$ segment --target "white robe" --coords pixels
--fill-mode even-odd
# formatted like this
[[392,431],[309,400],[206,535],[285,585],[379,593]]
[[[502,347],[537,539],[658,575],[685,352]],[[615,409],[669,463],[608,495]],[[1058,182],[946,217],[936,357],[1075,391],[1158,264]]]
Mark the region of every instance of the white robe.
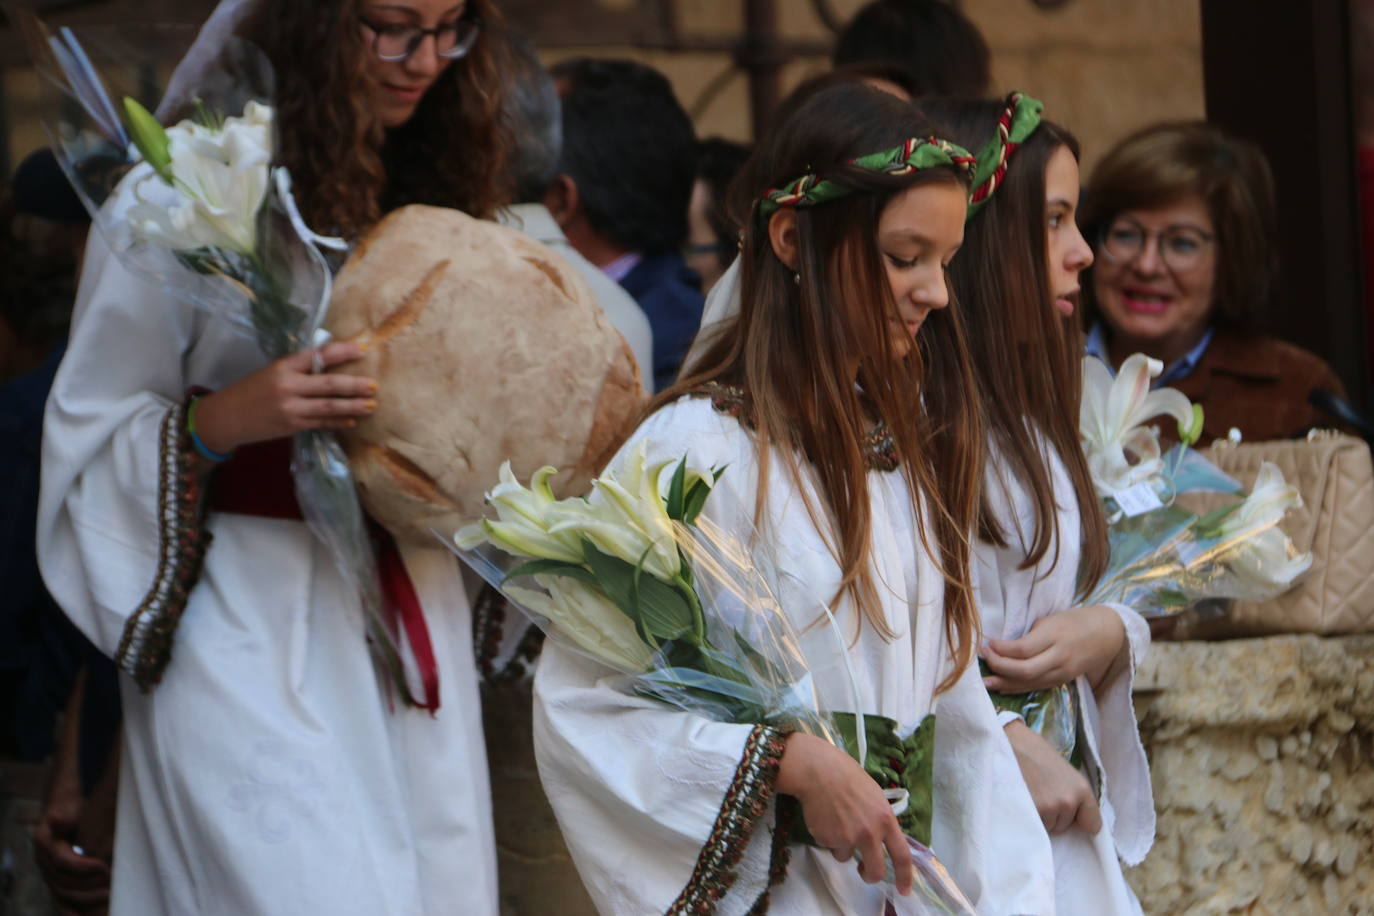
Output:
[[[803,647],[824,703],[833,710],[854,710],[841,656],[845,651],[857,679],[859,710],[895,719],[903,736],[934,710],[938,723],[932,847],[983,915],[1053,912],[1052,868],[1048,840],[975,666],[969,667],[951,690],[937,697],[935,689],[951,668],[943,632],[943,581],[927,555],[918,548],[911,500],[901,474],[873,472],[868,475],[873,518],[872,557],[887,623],[899,635],[887,642],[867,623],[854,643],[856,614],[846,602],[837,613],[841,642],[825,627],[810,627],[835,591],[841,572],[805,510],[800,495],[774,462],[763,529],[755,548],[778,569],[780,601],[803,636]],[[540,774],[581,876],[601,912],[611,914],[663,913],[687,886],[742,759],[751,726],[718,723],[620,692],[607,681],[608,669],[551,642],[546,645],[535,681],[534,734]],[[685,398],[655,413],[630,439],[646,441],[649,465],[690,454],[693,465],[727,467],[706,503],[705,516],[746,542],[752,530],[757,466],[750,437],[735,419],[715,411],[708,399]],[[830,913],[882,916],[884,901],[880,888],[861,882],[853,862],[840,864],[826,851],[794,846],[786,880],[771,891],[772,912],[794,916]],[[760,817],[737,812],[756,826],[738,864],[736,881],[715,910],[723,915],[746,912],[767,885],[773,810],[771,803]],[[718,870],[700,876],[708,883],[721,877]]]
[[[440,670],[442,707],[435,716],[393,705],[369,657],[358,598],[347,589],[329,554],[301,522],[219,513],[207,519],[214,539],[184,610],[162,683],[145,694],[123,674],[124,739],[111,911],[114,916],[235,916],[493,914],[497,911],[495,850],[467,601],[454,558],[440,549],[402,551],[424,609]],[[254,341],[121,266],[98,233],[92,233],[67,352],[47,406],[38,544],[44,580],[66,613],[101,650],[114,656],[127,623],[159,573],[160,425],[190,386],[223,387],[265,364]]]
[[[1141,862],[1153,842],[1155,819],[1147,760],[1139,738],[1132,702],[1133,676],[1151,641],[1148,626],[1140,615],[1125,605],[1112,605],[1124,624],[1129,646],[1130,665],[1095,692],[1084,677],[1077,678],[1090,779],[1098,782],[1103,828],[1094,836],[1076,827],[1051,838],[1055,865],[1058,916],[1108,916],[1140,913],[1140,907],[1123,876],[1118,856],[1132,866]],[[1080,551],[1080,520],[1067,471],[1053,448],[1045,446],[1056,502],[1057,564],[1054,543],[1036,566],[1020,570],[1033,538],[1034,509],[1030,495],[999,462],[990,462],[986,483],[991,509],[1010,531],[1005,549],[980,541],[975,549],[979,605],[985,638],[1015,639],[1025,635],[1036,621],[1047,615],[1080,605],[1075,595]]]

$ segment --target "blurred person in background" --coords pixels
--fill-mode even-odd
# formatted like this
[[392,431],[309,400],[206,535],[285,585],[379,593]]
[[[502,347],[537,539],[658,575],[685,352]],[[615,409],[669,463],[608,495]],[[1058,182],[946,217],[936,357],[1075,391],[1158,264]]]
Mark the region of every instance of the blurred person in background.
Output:
[[707,293],[738,253],[739,230],[726,213],[726,196],[731,182],[749,156],[750,146],[718,138],[709,138],[700,144],[697,178],[694,184],[688,212],[689,233],[685,259],[688,266],[702,278],[702,290]]
[[504,110],[515,145],[512,164],[516,203],[497,212],[497,221],[522,231],[566,258],[587,283],[606,316],[631,348],[647,390],[653,386],[653,337],[649,320],[629,293],[574,249],[543,202],[558,174],[562,138],[560,102],[553,79],[526,42],[512,35],[512,72],[508,81],[508,107]]
[[0,284],[0,481],[0,581],[6,585],[0,601],[0,677],[4,726],[3,753],[29,761],[50,763],[33,839],[34,856],[60,914],[96,914],[106,912],[110,883],[120,707],[115,669],[65,618],[44,586],[37,565],[35,533],[44,406],[65,345],[90,218],[49,149],[28,155],[16,171]]
[[979,97],[986,95],[990,80],[990,53],[986,42],[976,25],[957,9],[943,0],[874,0],[856,13],[837,38],[832,60],[837,67],[850,64],[880,62],[905,69],[914,84],[913,96],[956,96]]
[[635,299],[651,323],[654,343],[653,373],[655,391],[673,382],[700,323],[703,301],[699,277],[684,263],[681,251],[687,239],[687,213],[697,166],[697,149],[692,125],[662,73],[630,60],[597,60],[582,58],[562,62],[551,69],[562,101],[563,146],[560,170],[545,198],[545,204],[573,248],[623,286]]
[[1201,121],[1155,125],[1125,137],[1098,162],[1086,189],[1082,212],[1097,258],[1084,285],[1087,350],[1115,369],[1132,353],[1142,352],[1166,364],[1153,385],[1173,387],[1204,407],[1203,445],[1237,427],[1247,441],[1299,436],[1317,424],[1331,425],[1333,420],[1307,403],[1310,392],[1324,390],[1343,397],[1343,386],[1327,362],[1306,350],[1261,333],[1266,312],[1274,303],[1280,254],[1277,249],[1274,180],[1261,150]]

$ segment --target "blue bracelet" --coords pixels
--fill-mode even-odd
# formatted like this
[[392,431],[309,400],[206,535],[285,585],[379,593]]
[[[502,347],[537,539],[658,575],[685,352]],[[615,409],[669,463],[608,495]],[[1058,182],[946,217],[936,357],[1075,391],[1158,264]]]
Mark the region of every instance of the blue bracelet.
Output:
[[186,411],[186,428],[193,446],[201,456],[214,463],[222,463],[233,457],[233,453],[221,454],[209,449],[203,442],[199,436],[195,424],[195,414],[201,395],[196,395],[191,398]]

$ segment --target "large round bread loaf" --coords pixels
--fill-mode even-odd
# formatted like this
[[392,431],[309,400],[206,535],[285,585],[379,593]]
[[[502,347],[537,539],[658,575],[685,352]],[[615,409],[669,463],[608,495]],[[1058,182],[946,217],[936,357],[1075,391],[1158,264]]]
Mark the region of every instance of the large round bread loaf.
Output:
[[632,352],[606,318],[577,271],[553,251],[517,231],[449,209],[410,205],[389,215],[360,242],[336,281],[326,326],[336,339],[362,342],[368,349],[363,359],[338,370],[378,379],[377,411],[342,436],[365,508],[399,539],[433,544],[433,530],[448,533],[484,514],[483,493],[497,483],[500,464],[508,459],[521,482],[546,463],[561,469],[553,484],[560,497],[584,492],[642,406],[642,389]]

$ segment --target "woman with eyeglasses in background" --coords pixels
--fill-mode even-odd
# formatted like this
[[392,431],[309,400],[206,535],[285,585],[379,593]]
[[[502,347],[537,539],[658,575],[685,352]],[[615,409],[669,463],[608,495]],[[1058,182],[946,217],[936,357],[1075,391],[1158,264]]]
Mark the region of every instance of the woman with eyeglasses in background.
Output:
[[1091,278],[1084,283],[1085,313],[1089,326],[1087,349],[1114,368],[1137,351],[1163,361],[1165,369],[1154,385],[1174,387],[1205,408],[1203,445],[1237,427],[1247,441],[1298,436],[1325,419],[1308,402],[1309,393],[1320,388],[1343,396],[1343,387],[1331,368],[1315,354],[1259,333],[1277,290],[1278,253],[1273,177],[1261,150],[1200,121],[1155,125],[1125,138],[1099,161],[1087,186],[1082,207],[1083,220],[1096,242]]
[[[68,350],[48,405],[38,537],[43,573],[66,614],[121,667],[125,726],[111,912],[131,916],[198,914],[493,914],[497,912],[495,849],[467,599],[456,565],[445,550],[400,546],[388,579],[408,581],[430,639],[440,678],[423,692],[434,710],[407,707],[370,660],[358,596],[300,517],[289,472],[289,437],[299,430],[350,426],[388,395],[367,377],[312,372],[312,364],[343,366],[363,353],[358,344],[338,343],[270,362],[227,322],[205,320],[180,296],[126,270],[97,233],[91,238]],[[490,0],[223,0],[174,77],[164,108],[186,98],[235,34],[260,46],[275,69],[279,163],[290,167],[299,207],[313,230],[355,240],[390,209],[412,203],[448,206],[486,217],[509,200],[503,178],[510,141],[499,117],[505,47]],[[127,182],[109,206],[129,205]]]

